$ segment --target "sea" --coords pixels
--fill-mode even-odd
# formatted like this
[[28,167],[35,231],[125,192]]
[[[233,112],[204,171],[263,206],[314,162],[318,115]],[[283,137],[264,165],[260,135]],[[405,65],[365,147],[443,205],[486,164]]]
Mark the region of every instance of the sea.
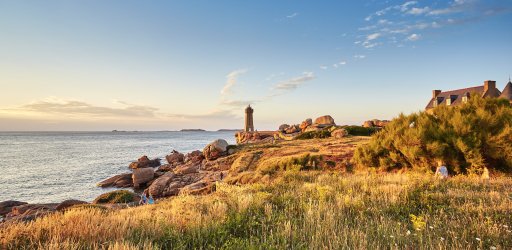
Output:
[[11,200],[23,201],[30,203],[56,203],[69,199],[76,199],[91,202],[97,195],[113,190],[97,187],[97,183],[109,177],[130,171],[128,167],[130,162],[135,161],[142,155],[146,155],[150,158],[160,158],[165,163],[165,156],[174,150],[184,153],[203,149],[207,144],[216,139],[225,139],[230,145],[235,143],[234,131],[228,131],[210,132],[206,131],[164,131],[162,132],[0,132],[0,201]]

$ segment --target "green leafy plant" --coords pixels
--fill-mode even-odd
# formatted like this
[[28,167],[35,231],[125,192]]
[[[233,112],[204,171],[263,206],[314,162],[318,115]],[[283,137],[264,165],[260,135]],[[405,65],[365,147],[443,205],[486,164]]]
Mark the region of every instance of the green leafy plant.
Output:
[[503,171],[512,171],[512,109],[510,104],[507,100],[494,98],[484,98],[474,95],[469,102],[459,106],[441,106],[434,109],[431,113],[423,112],[406,115],[402,114],[396,118],[383,129],[375,134],[369,143],[358,148],[355,153],[354,160],[359,165],[370,167],[377,167],[387,170],[395,168],[416,168],[429,169],[435,166],[438,161],[444,161],[451,173],[464,173],[479,172],[485,167]]

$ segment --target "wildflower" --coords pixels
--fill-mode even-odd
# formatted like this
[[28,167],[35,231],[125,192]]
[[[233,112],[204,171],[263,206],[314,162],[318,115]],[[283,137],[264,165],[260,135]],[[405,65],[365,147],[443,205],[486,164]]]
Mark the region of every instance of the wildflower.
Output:
[[477,237],[475,238],[477,241],[481,241],[481,239]]
[[435,228],[433,226],[429,226],[430,230],[431,229]]
[[495,246],[491,246],[490,249],[492,250],[496,250],[497,248]]
[[391,238],[394,238],[394,236],[392,235],[388,236]]
[[446,239],[442,237],[441,238],[440,236],[440,240],[443,241]]
[[411,234],[410,230],[407,230],[406,235],[410,235]]

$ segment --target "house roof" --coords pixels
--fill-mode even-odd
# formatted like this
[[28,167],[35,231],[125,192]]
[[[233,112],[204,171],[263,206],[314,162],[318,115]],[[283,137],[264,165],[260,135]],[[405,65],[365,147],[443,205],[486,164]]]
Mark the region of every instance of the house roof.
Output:
[[503,90],[503,91],[499,97],[501,98],[505,98],[509,100],[512,100],[512,83],[510,80],[506,85],[504,89]]
[[[442,92],[436,96],[439,99],[440,103],[439,105],[446,105],[446,99],[450,98],[450,96],[455,97],[452,100],[451,105],[457,105],[461,103],[462,103],[462,96],[466,94],[476,93],[482,95],[484,94],[484,86],[478,86],[474,87],[460,89]],[[434,108],[433,102],[435,98],[431,98],[431,99],[428,104],[427,103],[426,109]]]

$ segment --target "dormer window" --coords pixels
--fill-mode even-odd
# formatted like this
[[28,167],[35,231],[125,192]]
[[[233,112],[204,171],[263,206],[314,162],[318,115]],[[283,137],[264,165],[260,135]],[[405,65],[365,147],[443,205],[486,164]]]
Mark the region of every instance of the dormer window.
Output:
[[433,106],[436,107],[440,104],[442,103],[443,99],[443,97],[436,97],[435,99],[434,97]]
[[463,103],[467,103],[469,99],[469,93],[465,93],[462,97],[462,101]]

